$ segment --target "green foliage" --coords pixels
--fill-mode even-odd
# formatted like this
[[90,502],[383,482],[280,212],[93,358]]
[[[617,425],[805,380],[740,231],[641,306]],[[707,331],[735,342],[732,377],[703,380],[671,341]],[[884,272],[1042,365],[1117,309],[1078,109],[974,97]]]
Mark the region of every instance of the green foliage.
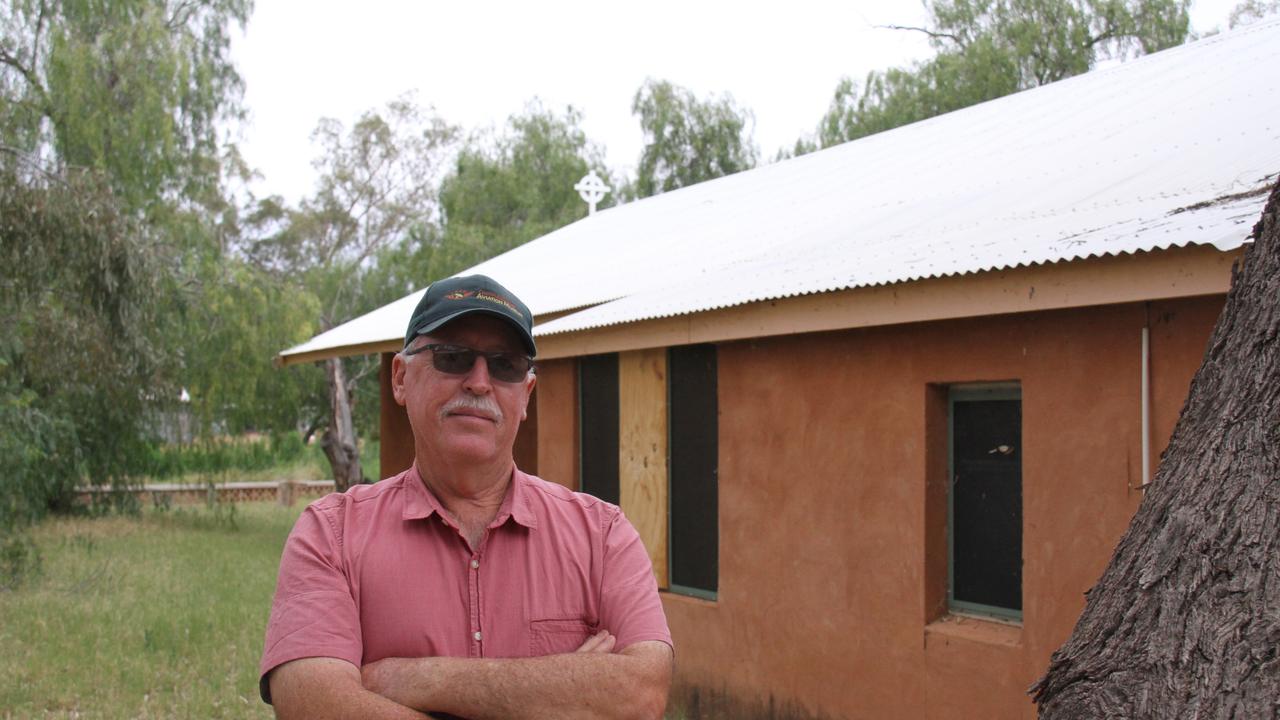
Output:
[[281,433],[259,439],[233,439],[229,438],[203,439],[189,445],[157,443],[150,446],[145,465],[141,470],[152,480],[171,480],[193,475],[224,475],[228,473],[269,469],[297,462],[309,453],[298,433]]
[[[819,125],[815,144],[825,148],[1088,71],[1100,59],[1157,51],[1184,42],[1188,32],[1188,0],[938,0],[927,5],[931,16],[929,28],[896,28],[927,33],[937,53],[932,59],[904,68],[872,71],[861,85],[845,77],[837,87],[830,108]],[[802,139],[795,154],[816,148]]]
[[327,328],[392,298],[362,298],[361,270],[373,262],[378,253],[402,240],[414,227],[430,222],[435,199],[435,187],[443,155],[456,138],[456,129],[406,97],[389,103],[381,112],[368,111],[349,130],[335,119],[322,119],[313,135],[324,153],[314,164],[321,176],[315,193],[296,210],[285,207],[276,197],[261,202],[248,223],[261,232],[243,241],[245,254],[254,264],[278,277],[296,277],[320,299],[320,326]]
[[758,153],[750,138],[753,116],[749,110],[738,107],[730,96],[699,101],[690,91],[669,82],[649,79],[640,87],[633,100],[632,112],[639,117],[645,140],[634,183],[624,190],[627,197],[642,198],[755,167]]
[[1233,29],[1237,27],[1248,25],[1270,16],[1280,14],[1280,0],[1244,0],[1233,8],[1228,17],[1228,28]]
[[[569,106],[560,116],[533,101],[523,113],[510,117],[503,135],[481,134],[472,137],[459,152],[451,171],[441,184],[440,199],[444,222],[429,270],[431,277],[418,279],[418,288],[428,280],[444,277],[585,217],[588,209],[573,186],[592,169],[606,178],[601,149],[590,143],[580,126],[582,114]],[[611,205],[611,195],[602,205]]]
[[[406,97],[389,103],[382,111],[368,111],[349,130],[336,120],[323,119],[312,137],[322,145],[322,156],[314,163],[321,175],[316,192],[296,209],[285,206],[277,197],[264,200],[245,218],[246,235],[240,239],[239,250],[253,265],[282,283],[298,283],[314,297],[313,327],[322,331],[404,295],[405,278],[389,265],[380,265],[417,252],[396,250],[407,237],[422,237],[421,229],[433,220],[437,175],[444,155],[456,139],[457,130]],[[379,395],[376,382],[377,358],[341,360],[342,376],[352,380],[308,382],[313,416],[304,420],[310,431],[323,427],[326,447],[341,449],[331,458],[335,479],[346,478],[358,459],[358,440],[350,435],[351,422],[342,397],[356,407],[376,410]]]
[[9,591],[16,590],[26,582],[39,574],[42,563],[42,557],[39,549],[31,539],[29,533],[0,529],[0,591]]
[[275,277],[234,256],[207,259],[197,297],[190,305],[179,341],[183,355],[183,376],[174,379],[190,389],[190,406],[197,436],[208,436],[219,430],[234,435],[249,431],[280,432],[296,429],[302,419],[315,416],[324,405],[319,393],[324,381],[318,369],[308,365],[286,373],[273,366],[272,358],[280,350],[308,340],[318,330],[319,300],[309,290],[289,281]]
[[160,199],[206,200],[216,195],[219,176],[217,121],[237,116],[240,80],[230,61],[230,23],[244,24],[252,7],[249,0],[207,0],[200,2],[137,0],[14,0],[0,15],[5,40],[0,47],[0,70],[5,77],[1,85],[11,106],[2,133],[7,142],[30,153],[50,147],[59,164],[97,169],[104,172],[121,202],[129,209],[148,209]]
[[146,403],[172,391],[156,383],[156,368],[167,359],[157,313],[166,284],[172,280],[167,251],[147,230],[124,214],[100,173],[76,172],[47,176],[37,171],[20,172],[15,163],[0,164],[0,425],[7,458],[13,460],[5,477],[0,512],[20,518],[68,506],[70,489],[84,478],[94,483],[121,484],[139,450]]
[[[233,299],[242,309],[263,298],[262,284],[232,272],[229,285],[222,276],[227,236],[235,232],[236,215],[222,188],[223,170],[240,170],[233,151],[220,147],[218,123],[239,116],[240,81],[229,59],[231,24],[243,24],[251,8],[248,0],[166,0],[15,0],[0,9],[0,266],[0,445],[15,466],[0,481],[0,520],[24,523],[50,509],[68,509],[73,488],[84,483],[122,485],[146,462],[148,437],[157,415],[176,402],[179,386],[212,378],[214,366],[225,365],[256,381],[265,374],[238,367],[239,353],[278,343],[267,334],[298,337],[287,310],[276,324],[228,309]],[[288,396],[252,381],[247,390],[197,388],[197,407],[224,424],[285,423],[262,406]]]

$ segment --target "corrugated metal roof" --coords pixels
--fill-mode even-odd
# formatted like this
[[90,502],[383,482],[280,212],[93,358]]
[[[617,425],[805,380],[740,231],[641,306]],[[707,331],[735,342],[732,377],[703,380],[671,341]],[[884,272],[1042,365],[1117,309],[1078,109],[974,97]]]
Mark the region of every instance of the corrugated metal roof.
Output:
[[[1231,250],[1241,245],[1260,211],[1266,195],[1227,198],[1259,189],[1280,167],[1280,23],[1273,20],[790,160],[603,211],[470,269],[493,276],[522,298],[537,315],[581,308],[535,329],[542,335],[697,312],[762,300],[1028,265],[1197,244]],[[293,354],[399,337],[419,292],[286,351]]]

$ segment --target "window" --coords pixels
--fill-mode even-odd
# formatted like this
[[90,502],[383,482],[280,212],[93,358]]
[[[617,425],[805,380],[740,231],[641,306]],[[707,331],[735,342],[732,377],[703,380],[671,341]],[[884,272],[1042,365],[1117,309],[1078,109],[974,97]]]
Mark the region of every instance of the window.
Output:
[[1022,549],[1021,396],[1018,384],[979,386],[953,386],[948,396],[949,441],[949,571],[948,598],[950,609],[1020,620],[1022,611]]
[[620,502],[619,467],[619,403],[618,354],[581,357],[578,362],[579,378],[579,468],[580,490],[615,504]]
[[718,588],[718,425],[717,356],[715,345],[695,345],[671,348],[668,353],[669,517],[670,588],[675,591],[707,598],[714,598]]

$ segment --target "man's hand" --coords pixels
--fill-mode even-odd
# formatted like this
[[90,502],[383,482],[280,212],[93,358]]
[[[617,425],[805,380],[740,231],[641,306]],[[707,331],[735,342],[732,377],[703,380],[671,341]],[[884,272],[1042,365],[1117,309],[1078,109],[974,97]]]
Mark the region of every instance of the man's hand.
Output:
[[589,637],[575,652],[582,653],[600,653],[607,654],[612,652],[617,639],[606,630],[602,630],[597,633]]

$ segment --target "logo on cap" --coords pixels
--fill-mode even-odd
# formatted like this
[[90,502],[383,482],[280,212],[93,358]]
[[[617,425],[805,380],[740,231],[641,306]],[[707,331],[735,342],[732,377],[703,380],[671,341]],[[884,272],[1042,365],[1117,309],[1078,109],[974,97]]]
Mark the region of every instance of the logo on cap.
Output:
[[502,297],[487,291],[482,290],[475,295],[476,299],[483,300],[504,306],[513,312],[519,317],[523,317],[523,315],[512,302]]
[[452,300],[462,300],[475,295],[475,291],[471,290],[455,290],[445,295],[443,299]]

